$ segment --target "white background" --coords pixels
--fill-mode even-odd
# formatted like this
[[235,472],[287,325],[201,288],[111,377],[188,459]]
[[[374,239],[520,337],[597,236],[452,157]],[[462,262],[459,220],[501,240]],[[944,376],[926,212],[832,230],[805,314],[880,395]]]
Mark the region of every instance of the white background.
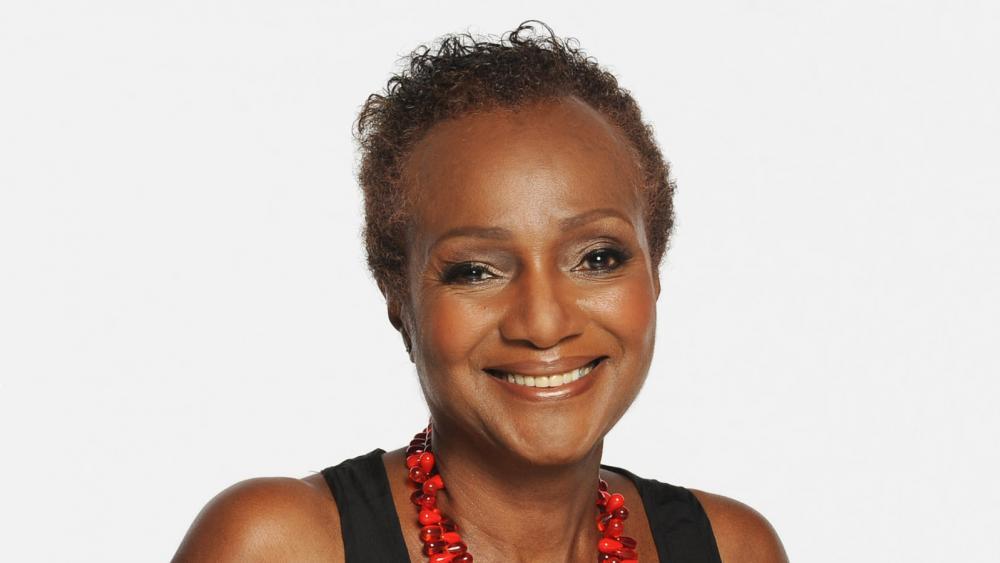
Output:
[[351,124],[366,95],[382,87],[400,57],[418,44],[452,31],[499,33],[528,18],[544,19],[560,34],[573,36],[634,91],[679,180],[676,236],[664,267],[657,354],[643,395],[607,441],[605,461],[650,477],[734,496],[761,510],[778,529],[794,562],[993,561],[1000,550],[997,323],[1000,112],[1000,12],[995,1],[669,2],[657,9],[616,2],[366,2],[353,5],[313,1],[22,1],[0,7],[0,509],[0,559],[15,561],[161,561],[170,557],[199,508],[226,485],[251,476],[307,474],[377,447],[397,448],[426,421],[413,372],[363,264]]

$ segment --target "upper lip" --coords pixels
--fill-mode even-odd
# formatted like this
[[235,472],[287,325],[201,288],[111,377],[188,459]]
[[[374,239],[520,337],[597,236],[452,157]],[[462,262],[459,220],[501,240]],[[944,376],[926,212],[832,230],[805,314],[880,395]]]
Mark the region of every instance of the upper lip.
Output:
[[528,376],[543,376],[555,374],[560,374],[584,367],[603,358],[603,356],[568,356],[549,361],[523,361],[490,366],[484,371],[500,372],[507,374],[518,374]]

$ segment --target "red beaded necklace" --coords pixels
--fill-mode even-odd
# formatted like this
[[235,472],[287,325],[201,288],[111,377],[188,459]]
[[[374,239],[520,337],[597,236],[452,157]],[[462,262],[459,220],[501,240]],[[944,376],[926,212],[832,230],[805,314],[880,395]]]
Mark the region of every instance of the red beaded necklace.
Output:
[[[416,434],[406,450],[406,466],[409,472],[409,478],[417,487],[411,495],[411,501],[417,506],[420,529],[419,536],[424,545],[423,553],[428,556],[431,563],[473,563],[473,557],[460,535],[456,524],[436,507],[437,491],[446,488],[440,474],[436,471],[434,455],[431,451],[431,426]],[[598,543],[598,562],[611,563],[637,563],[636,540],[623,535],[625,521],[629,514],[622,494],[608,492],[608,484],[599,477],[596,504],[600,511],[596,525],[602,536]]]

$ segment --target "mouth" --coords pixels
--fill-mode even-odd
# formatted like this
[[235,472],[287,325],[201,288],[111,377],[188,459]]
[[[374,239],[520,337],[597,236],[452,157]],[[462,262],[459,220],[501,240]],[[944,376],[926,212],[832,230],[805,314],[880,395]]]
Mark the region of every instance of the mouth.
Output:
[[503,380],[516,386],[533,388],[556,388],[571,384],[587,377],[607,356],[596,358],[582,366],[558,373],[544,374],[537,374],[519,373],[513,370],[505,370],[489,368],[484,370],[493,377]]

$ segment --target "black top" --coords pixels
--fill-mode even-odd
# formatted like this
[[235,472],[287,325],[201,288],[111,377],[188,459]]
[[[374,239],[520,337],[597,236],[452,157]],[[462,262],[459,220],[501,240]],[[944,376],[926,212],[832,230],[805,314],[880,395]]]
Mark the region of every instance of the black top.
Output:
[[[343,462],[336,466],[325,469],[322,473],[338,505],[345,553],[346,563],[401,563],[410,561],[391,494],[388,478],[381,457],[383,450],[377,449],[369,453]],[[621,474],[632,480],[640,494],[661,563],[722,563],[708,517],[695,496],[685,488],[641,478],[621,468],[603,465],[604,469]]]

